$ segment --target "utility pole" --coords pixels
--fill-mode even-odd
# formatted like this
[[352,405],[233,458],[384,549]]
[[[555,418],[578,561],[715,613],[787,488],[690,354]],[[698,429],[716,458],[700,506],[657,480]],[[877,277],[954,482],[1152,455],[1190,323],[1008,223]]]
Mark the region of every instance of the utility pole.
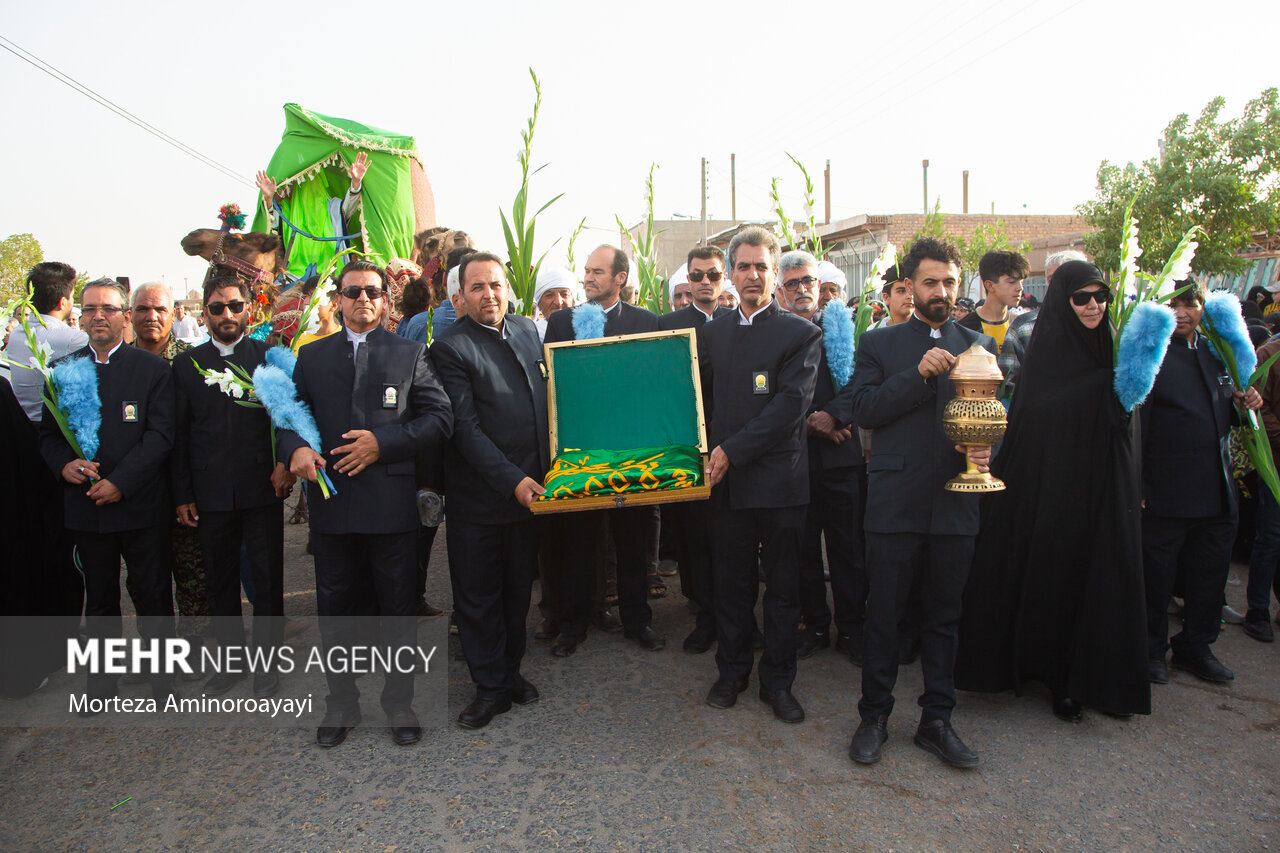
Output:
[[929,159],[922,160],[923,178],[923,186],[924,214],[927,216],[929,212],[928,191],[928,175]]
[[826,166],[824,174],[825,208],[824,224],[830,224],[831,220],[831,162],[829,158],[826,162]]
[[963,194],[962,213],[967,214],[968,212],[969,175],[969,170],[963,170]]
[[706,247],[708,238],[707,219],[707,160],[704,156],[701,160],[701,177],[702,181],[701,198],[702,245]]
[[736,154],[731,152],[731,220],[736,224],[737,220],[736,213]]

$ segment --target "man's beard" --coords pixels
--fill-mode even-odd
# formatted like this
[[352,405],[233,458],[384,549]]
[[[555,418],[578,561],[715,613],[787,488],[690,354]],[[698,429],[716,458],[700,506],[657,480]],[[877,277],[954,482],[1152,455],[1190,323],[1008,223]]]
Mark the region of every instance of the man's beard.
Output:
[[950,316],[953,305],[951,301],[944,298],[931,300],[922,306],[917,303],[917,310],[923,318],[931,322],[937,323],[941,323],[947,320]]
[[228,344],[235,342],[243,333],[245,329],[245,322],[236,322],[229,334],[225,331],[224,322],[215,323],[211,333],[212,337],[221,343]]

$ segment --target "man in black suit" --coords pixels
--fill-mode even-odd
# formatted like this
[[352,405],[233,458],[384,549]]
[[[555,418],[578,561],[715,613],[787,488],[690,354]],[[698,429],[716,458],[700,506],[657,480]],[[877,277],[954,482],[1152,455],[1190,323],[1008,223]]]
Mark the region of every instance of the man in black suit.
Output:
[[[1141,407],[1143,497],[1142,544],[1147,607],[1148,673],[1151,683],[1169,683],[1165,654],[1172,645],[1172,665],[1208,682],[1226,683],[1235,676],[1210,650],[1220,631],[1223,596],[1237,524],[1237,501],[1228,450],[1228,433],[1236,400],[1254,410],[1263,404],[1257,389],[1235,390],[1224,368],[1197,330],[1204,310],[1203,294],[1198,283],[1178,282],[1192,287],[1172,300],[1177,320],[1172,340],[1149,397]],[[1169,639],[1167,608],[1180,565],[1185,569],[1183,631]]]
[[432,344],[430,355],[454,410],[454,433],[444,455],[449,514],[447,532],[455,610],[460,640],[476,689],[476,697],[457,718],[464,728],[481,728],[516,704],[527,704],[539,699],[538,689],[519,673],[526,646],[526,623],[539,549],[538,526],[528,507],[544,490],[541,484],[549,465],[545,364],[536,325],[526,317],[507,314],[508,287],[502,259],[490,253],[475,253],[464,258],[459,268],[460,302],[465,314]]
[[[618,558],[617,579],[621,620],[625,636],[651,652],[665,648],[665,641],[651,626],[652,613],[647,601],[647,537],[653,509],[641,507],[568,513],[550,517],[544,534],[574,545],[565,549],[560,602],[560,634],[551,650],[554,656],[566,657],[574,653],[585,638],[595,591],[596,563],[605,518],[611,528]],[[601,245],[588,256],[584,271],[584,289],[590,303],[605,311],[604,337],[658,331],[658,319],[653,313],[620,300],[620,292],[628,277],[629,263],[625,254],[615,246]],[[577,340],[572,318],[578,309],[558,311],[549,318],[544,344]]]
[[[264,362],[268,344],[245,336],[251,295],[248,287],[237,277],[215,277],[204,284],[204,312],[210,341],[176,356],[173,366],[177,408],[177,436],[171,467],[174,498],[180,523],[198,532],[204,565],[207,594],[218,641],[223,648],[244,646],[245,637],[241,611],[240,581],[241,543],[246,547],[253,580],[253,641],[259,649],[275,649],[283,640],[283,532],[282,501],[291,491],[295,479],[282,462],[274,462],[269,417],[264,409],[242,406],[216,386],[209,386],[197,367],[221,373],[234,365],[251,375]],[[272,667],[254,672],[253,693],[261,699],[278,691],[279,677]],[[244,677],[243,672],[217,672],[203,688],[210,696],[225,693]]]
[[[86,594],[85,615],[90,638],[121,637],[123,628],[120,606],[120,565],[123,557],[128,570],[128,585],[138,617],[139,634],[147,640],[173,636],[174,624],[170,579],[172,506],[165,466],[174,442],[174,395],[169,365],[165,360],[140,349],[122,345],[126,320],[124,288],[110,279],[99,279],[84,288],[82,310],[88,324],[89,344],[66,358],[90,358],[96,370],[101,416],[97,437],[99,446],[93,461],[77,458],[46,405],[40,426],[42,456],[63,485],[65,525],[72,533],[81,562]],[[88,673],[87,692],[92,699],[115,696],[117,675]],[[173,676],[152,672],[149,679],[157,702],[161,702],[172,692]]]
[[[695,628],[683,641],[684,650],[694,654],[707,652],[716,640],[711,540],[713,533],[709,504],[704,500],[669,504],[663,508],[663,522],[670,521],[675,529],[680,565],[682,590],[697,607]],[[723,250],[717,247],[696,247],[688,253],[687,266],[692,298],[688,306],[658,317],[660,330],[693,329],[698,330],[718,316],[734,313],[732,309],[719,305],[718,300],[726,274]]]
[[[853,415],[848,395],[837,395],[847,380],[833,378],[824,338],[814,395],[806,417],[808,447],[810,500],[806,515],[800,576],[800,598],[803,627],[797,639],[797,656],[805,660],[821,649],[829,647],[832,611],[828,609],[822,550],[824,540],[838,630],[837,650],[856,661],[860,659],[867,589],[862,528],[862,481],[865,477],[864,457],[858,434],[852,428]],[[792,251],[781,256],[778,299],[784,309],[822,328],[823,311],[849,311],[839,299],[830,300],[826,308],[818,310],[820,279],[817,259],[806,251]]]
[[[379,644],[396,648],[415,645],[416,530],[419,525],[416,503],[415,456],[451,435],[453,421],[449,402],[427,357],[424,345],[387,332],[380,324],[386,305],[389,275],[373,262],[358,260],[348,263],[338,278],[344,330],[301,348],[293,377],[300,398],[314,412],[324,456],[310,447],[295,431],[278,431],[279,457],[289,459],[290,471],[307,482],[321,632],[325,649],[348,644],[350,617],[380,617]],[[353,674],[328,671],[327,710],[316,735],[318,744],[336,747],[360,721],[359,694]],[[394,741],[402,746],[419,741],[422,731],[412,709],[413,673],[387,672],[381,698]],[[316,466],[329,472],[337,493],[325,500],[316,484]]]
[[741,300],[738,310],[707,323],[699,332],[699,358],[711,451],[706,472],[711,498],[718,678],[705,701],[714,708],[729,708],[746,688],[754,660],[752,637],[760,569],[765,573],[764,650],[759,664],[760,696],[783,722],[801,723],[805,713],[791,691],[796,669],[796,627],[799,620],[799,568],[806,508],[809,497],[805,418],[813,395],[821,353],[819,328],[781,309],[773,297],[780,253],[779,241],[769,232],[753,225],[734,235],[727,254],[732,280]]
[[[915,576],[920,575],[921,659],[925,690],[919,700],[923,712],[914,742],[955,767],[974,767],[979,759],[954,732],[949,721],[955,704],[954,663],[962,597],[978,530],[979,508],[977,497],[944,490],[944,483],[964,468],[963,450],[944,437],[942,414],[955,391],[947,375],[957,356],[977,342],[995,352],[992,338],[958,326],[950,319],[962,259],[953,245],[933,238],[918,239],[900,265],[901,273],[912,286],[914,309],[909,321],[866,332],[860,340],[853,380],[844,393],[851,393],[857,426],[875,430],[868,467],[868,494],[864,525],[867,542],[866,562],[869,584],[859,726],[851,742],[850,755],[858,763],[872,764],[880,760],[899,664],[899,627]],[[968,456],[985,472],[990,450],[970,450]]]

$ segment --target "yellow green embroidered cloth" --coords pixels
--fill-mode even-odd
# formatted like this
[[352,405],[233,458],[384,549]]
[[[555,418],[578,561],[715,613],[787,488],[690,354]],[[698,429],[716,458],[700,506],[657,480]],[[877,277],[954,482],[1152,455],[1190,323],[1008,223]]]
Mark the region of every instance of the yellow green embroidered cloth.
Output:
[[672,445],[663,447],[622,450],[566,450],[555,458],[545,480],[546,493],[539,498],[543,501],[594,496],[610,496],[623,493],[691,488],[703,483],[701,455],[697,447],[685,445]]

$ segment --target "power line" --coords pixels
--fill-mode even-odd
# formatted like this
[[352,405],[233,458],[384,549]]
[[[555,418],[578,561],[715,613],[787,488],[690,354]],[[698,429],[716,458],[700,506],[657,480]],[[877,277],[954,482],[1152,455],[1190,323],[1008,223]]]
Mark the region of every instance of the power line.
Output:
[[227,166],[207,156],[154,126],[34,55],[4,36],[0,36],[0,47],[16,57],[57,80],[143,130],[207,166],[234,180],[256,188],[254,182]]

